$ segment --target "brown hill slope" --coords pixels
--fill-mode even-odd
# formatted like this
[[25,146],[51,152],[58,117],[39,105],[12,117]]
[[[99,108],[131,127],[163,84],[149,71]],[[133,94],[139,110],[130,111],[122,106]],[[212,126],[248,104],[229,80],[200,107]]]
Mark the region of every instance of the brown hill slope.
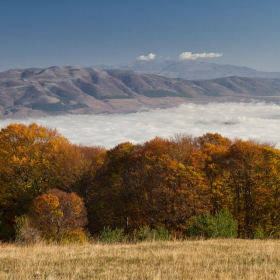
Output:
[[52,67],[44,69],[35,68],[27,69],[14,69],[0,73],[0,118],[56,115],[68,113],[77,114],[124,113],[136,111],[140,109],[172,106],[186,102],[211,102],[236,101],[253,99],[278,101],[280,95],[280,79],[272,79],[229,77],[211,80],[191,81],[147,74],[141,74],[128,70],[101,70],[90,68],[69,67]]

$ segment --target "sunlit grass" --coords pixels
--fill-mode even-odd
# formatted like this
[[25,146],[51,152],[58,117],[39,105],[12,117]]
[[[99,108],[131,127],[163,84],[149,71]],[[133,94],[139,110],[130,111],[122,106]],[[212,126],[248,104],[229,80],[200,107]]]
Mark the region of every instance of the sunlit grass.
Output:
[[159,242],[130,244],[102,244],[72,245],[64,246],[39,244],[31,246],[21,246],[13,244],[8,245],[0,244],[0,279],[120,279],[280,279],[280,241],[269,240],[265,241],[255,240],[243,240],[233,239],[231,240],[223,240]]

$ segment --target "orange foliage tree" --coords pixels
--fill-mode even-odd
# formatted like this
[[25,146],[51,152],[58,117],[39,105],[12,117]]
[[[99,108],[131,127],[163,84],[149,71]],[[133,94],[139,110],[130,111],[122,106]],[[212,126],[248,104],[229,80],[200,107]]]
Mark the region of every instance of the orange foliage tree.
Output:
[[[68,140],[60,135],[55,129],[46,128],[33,123],[29,125],[19,124],[12,124],[0,130],[0,210],[3,214],[6,226],[6,234],[11,234],[13,228],[12,225],[14,217],[19,216],[27,212],[34,197],[39,195],[50,185],[54,185],[57,180],[57,164],[58,152],[61,146],[69,144]],[[0,235],[3,235],[3,231]]]
[[2,229],[0,229],[0,238],[10,238],[13,233],[13,227],[14,217],[26,214],[34,198],[42,194],[45,189],[50,187],[68,191],[69,192],[74,191],[81,195],[86,194],[80,183],[84,173],[93,168],[101,164],[102,160],[99,160],[104,149],[96,147],[82,147],[69,143],[68,139],[62,136],[54,129],[44,127],[33,123],[29,125],[19,124],[12,124],[0,130],[0,211],[2,219]]
[[202,169],[207,181],[207,185],[208,185],[211,191],[211,203],[212,207],[211,214],[216,215],[225,207],[232,210],[233,201],[232,200],[232,192],[227,183],[228,178],[229,174],[225,169],[225,165],[227,164],[227,159],[228,151],[232,144],[232,142],[230,139],[223,137],[219,134],[214,134],[209,133],[197,138],[199,145],[199,150],[200,158],[203,162]]
[[41,231],[44,237],[48,240],[52,239],[53,240],[60,241],[65,238],[69,238],[74,234],[83,235],[83,227],[87,225],[87,215],[85,206],[81,198],[74,193],[68,193],[55,189],[48,189],[45,194],[35,198],[30,208],[28,215],[30,219],[31,226]]
[[105,226],[126,228],[127,231],[133,231],[141,226],[148,225],[152,227],[163,226],[173,231],[181,231],[186,227],[187,223],[191,216],[207,212],[211,209],[209,188],[206,184],[205,177],[199,167],[192,165],[192,160],[186,159],[186,152],[183,156],[180,152],[175,149],[179,149],[178,144],[171,141],[159,138],[154,139],[141,145],[134,145],[130,143],[123,143],[108,151],[106,157],[105,164],[90,186],[91,192],[91,201],[89,211],[90,226],[93,232],[98,231]]
[[231,197],[233,206],[232,212],[239,223],[239,228],[238,233],[240,237],[254,237],[254,233],[260,225],[268,235],[280,233],[280,215],[278,214],[280,210],[279,193],[280,195],[280,155],[279,151],[268,146],[248,141],[236,140],[229,149],[225,167],[228,173],[227,184],[231,189],[232,193]]

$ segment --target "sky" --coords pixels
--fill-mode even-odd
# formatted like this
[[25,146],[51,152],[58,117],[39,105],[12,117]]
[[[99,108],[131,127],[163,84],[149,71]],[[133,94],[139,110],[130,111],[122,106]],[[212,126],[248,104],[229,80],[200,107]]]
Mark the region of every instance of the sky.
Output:
[[0,0],[0,71],[16,68],[43,67],[72,65],[84,67],[101,64],[108,65],[132,62],[138,59],[165,61],[166,60],[195,59],[222,64],[245,66],[264,71],[280,71],[280,57],[279,53],[280,37],[280,1],[246,0],[143,0],[50,0],[46,1],[30,0]]
[[1,120],[0,125],[0,129],[12,123],[23,123],[28,124],[32,122],[45,126],[57,129],[59,133],[68,138],[72,143],[90,146],[102,146],[109,149],[121,143],[129,141],[134,144],[141,143],[155,138],[156,136],[166,138],[173,137],[177,134],[184,134],[196,136],[201,136],[206,133],[218,133],[225,137],[232,139],[239,138],[246,140],[250,139],[268,143],[280,149],[280,105],[275,104],[257,103],[211,103],[206,105],[198,104],[184,104],[180,106],[166,109],[160,109],[130,114],[86,115],[71,115],[41,118],[39,119],[22,119],[18,120],[12,119]]

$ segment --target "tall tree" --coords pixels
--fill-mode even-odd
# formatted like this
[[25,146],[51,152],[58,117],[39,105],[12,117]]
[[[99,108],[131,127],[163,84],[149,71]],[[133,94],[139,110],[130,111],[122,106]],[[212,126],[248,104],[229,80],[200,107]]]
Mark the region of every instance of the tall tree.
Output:
[[76,178],[82,170],[79,166],[80,165],[79,158],[75,152],[75,148],[67,139],[63,137],[54,129],[44,127],[33,123],[29,125],[19,124],[12,124],[0,130],[0,210],[3,214],[3,218],[5,225],[5,234],[0,232],[0,238],[5,236],[10,239],[13,229],[13,221],[15,216],[19,216],[27,212],[34,197],[38,196],[47,188],[51,186],[57,188],[69,190],[70,186],[74,184]]
[[[226,167],[229,173],[228,184],[232,190],[233,196],[233,213],[239,224],[238,233],[240,237],[254,237],[254,232],[258,226],[262,226],[267,229],[277,221],[279,228],[279,215],[275,213],[279,210],[278,196],[279,190],[279,170],[279,154],[271,147],[250,141],[236,140],[234,144],[229,149]],[[271,220],[271,213],[274,213],[274,218]]]

